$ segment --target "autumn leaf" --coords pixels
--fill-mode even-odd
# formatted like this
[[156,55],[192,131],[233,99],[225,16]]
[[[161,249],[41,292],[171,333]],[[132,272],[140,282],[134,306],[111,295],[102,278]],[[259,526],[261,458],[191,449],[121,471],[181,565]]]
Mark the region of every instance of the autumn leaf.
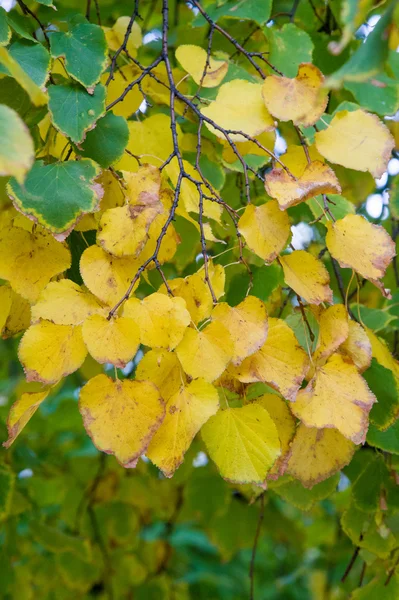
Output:
[[128,362],[133,358],[137,351],[140,343],[140,334],[138,325],[134,320],[126,317],[119,317],[108,320],[105,316],[98,314],[93,314],[86,319],[83,324],[82,331],[83,339],[91,356],[100,364],[109,363],[121,368],[125,367]]
[[362,171],[368,171],[375,177],[381,177],[386,169],[394,145],[394,141],[386,126],[376,116],[361,110],[350,112],[345,110],[337,112],[326,129],[315,134],[315,141],[318,151],[329,161],[343,166],[347,168]]
[[114,381],[105,375],[98,375],[90,380],[80,391],[79,407],[86,430],[99,450],[115,456],[122,466],[129,468],[134,468],[139,458],[146,450],[154,434],[160,426],[164,418],[165,412],[165,407],[157,389],[152,383],[145,381]]
[[341,193],[341,187],[335,174],[331,168],[317,160],[307,165],[301,176],[296,179],[285,170],[277,166],[265,176],[265,186],[267,193],[278,201],[281,211],[320,194],[337,194]]
[[393,241],[383,227],[371,224],[363,216],[350,214],[335,222],[327,224],[326,244],[331,254],[339,263],[341,267],[351,268],[378,287],[384,295],[389,297],[389,291],[385,290],[381,280],[395,253],[395,247]]
[[294,401],[297,393],[306,374],[309,364],[307,354],[300,346],[294,334],[288,325],[281,319],[269,319],[269,332],[265,344],[255,354],[244,360],[236,370],[237,379],[245,383],[260,381],[267,383],[278,390],[285,398]]
[[306,427],[304,424],[300,424],[296,431],[295,437],[292,443],[287,464],[287,472],[300,481],[306,488],[311,488],[318,483],[328,478],[348,464],[350,461],[356,448],[355,444],[342,435],[337,429],[322,429]]
[[366,383],[352,363],[346,363],[340,354],[333,354],[324,366],[320,367],[305,389],[300,391],[296,397],[296,401],[292,406],[292,411],[306,426],[319,428],[332,427],[337,429],[348,439],[357,444],[364,442],[368,426],[368,415],[372,406],[376,400]]
[[301,125],[308,127],[314,124],[320,118],[324,111],[328,101],[328,97],[323,89],[324,77],[320,70],[310,63],[301,63],[299,67],[297,76],[292,79],[275,75],[269,75],[265,80],[262,91],[263,99],[268,110],[273,116],[281,121],[287,121],[292,120],[295,125]]
[[179,62],[185,71],[191,75],[196,84],[200,85],[205,88],[217,87],[222,81],[227,73],[228,67],[227,61],[222,61],[216,60],[211,57],[207,60],[207,54],[205,50],[199,46],[193,45],[180,45],[176,50],[176,58]]
[[238,223],[238,228],[240,232],[244,237],[247,244],[250,249],[268,263],[272,262],[286,246],[291,233],[290,228],[290,222],[287,213],[280,211],[277,201],[270,201],[265,204],[258,206],[251,205],[247,206]]
[[23,393],[19,399],[12,404],[7,420],[8,440],[2,443],[4,447],[9,448],[37,410],[42,402],[46,399],[50,391],[48,388],[39,392],[29,392]]
[[[275,129],[275,125],[262,100],[262,85],[257,83],[253,83],[246,81],[237,79],[222,85],[219,89],[217,97],[209,106],[202,109],[202,114],[209,119],[217,123],[218,126],[233,132],[230,137],[233,141],[242,142],[248,141],[245,137],[238,132],[242,132],[253,137],[258,135],[265,131],[270,131]],[[206,123],[207,128],[214,133],[217,137],[224,138],[224,134],[219,130],[215,128],[212,124]]]
[[247,296],[245,300],[235,307],[231,307],[226,303],[219,303],[213,311],[211,317],[213,321],[217,321],[223,324],[229,332],[234,345],[234,352],[232,360],[234,365],[238,365],[247,357],[259,350],[266,340],[268,330],[266,309],[262,301],[252,296]]
[[220,411],[203,426],[201,434],[210,457],[216,464],[223,478],[235,483],[263,483],[268,472],[280,454],[280,443],[276,426],[265,408],[260,404],[255,402],[240,408],[230,408]]
[[171,477],[183,461],[184,456],[196,434],[209,418],[217,412],[219,403],[217,390],[209,383],[202,379],[195,379],[186,386],[181,386],[178,392],[170,397],[165,408],[166,412],[164,421],[152,439],[146,454],[151,461],[162,470],[167,477]]
[[227,328],[218,321],[213,321],[202,330],[198,330],[191,328],[186,329],[183,339],[177,347],[176,352],[180,362],[186,374],[193,378],[202,378],[206,381],[211,382],[218,378],[223,372],[231,360],[234,354],[234,344]]
[[16,227],[0,231],[0,277],[10,282],[12,288],[24,298],[32,302],[37,300],[41,292],[53,276],[57,275],[70,267],[71,261],[69,249],[63,244],[54,240],[52,235],[42,230],[36,230],[35,233]]
[[180,343],[191,320],[190,314],[187,310],[185,300],[179,297],[170,297],[160,293],[155,293],[149,295],[140,302],[137,298],[132,298],[127,301],[124,307],[123,313],[125,317],[129,317],[135,321],[139,327],[141,343],[152,348],[164,348],[172,350]]
[[57,383],[62,378],[78,369],[82,364],[87,354],[86,348],[83,340],[80,326],[57,325],[49,321],[43,321],[33,325],[26,331],[22,338],[19,346],[18,355],[25,372],[28,381],[40,381],[47,384]]
[[283,268],[285,282],[300,296],[309,303],[317,305],[324,302],[333,302],[333,294],[329,285],[330,279],[328,272],[323,263],[308,252],[302,250],[298,250],[279,258],[279,262]]

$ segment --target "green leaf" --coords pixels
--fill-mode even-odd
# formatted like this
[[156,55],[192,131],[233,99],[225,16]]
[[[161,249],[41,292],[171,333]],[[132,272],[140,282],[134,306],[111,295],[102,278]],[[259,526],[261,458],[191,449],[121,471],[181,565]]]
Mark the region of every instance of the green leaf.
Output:
[[81,85],[72,82],[59,85],[50,85],[48,89],[49,97],[49,109],[54,126],[64,135],[68,137],[77,144],[84,140],[86,131],[92,128],[98,118],[104,114],[105,110],[105,106],[106,88],[100,84],[95,87],[93,94],[89,94]]
[[12,495],[14,488],[15,477],[14,474],[9,467],[5,464],[0,464],[0,519],[1,519],[8,515],[10,508],[10,504]]
[[351,309],[357,318],[360,316],[361,321],[369,328],[375,331],[377,331],[387,328],[394,319],[394,315],[390,314],[388,311],[374,308],[367,307],[360,304],[355,303],[351,305]]
[[372,424],[369,427],[367,435],[367,443],[375,447],[390,453],[395,454],[399,454],[399,421],[397,421],[384,431],[382,431]]
[[270,47],[270,53],[268,57],[269,62],[282,72],[287,77],[294,78],[297,74],[298,68],[301,63],[312,61],[313,48],[314,48],[311,38],[306,32],[298,28],[292,23],[287,23],[279,31],[272,28],[266,30],[266,34],[268,38]]
[[331,52],[335,54],[340,54],[345,47],[351,40],[353,35],[366,19],[368,13],[371,9],[373,5],[373,0],[343,0],[341,4],[341,13],[340,15],[343,28],[341,41],[332,43],[329,47]]
[[395,378],[391,371],[378,363],[374,358],[370,367],[363,375],[369,387],[376,397],[378,402],[373,405],[370,414],[370,421],[380,429],[385,430],[392,425],[399,415],[399,392]]
[[389,48],[389,41],[388,28],[390,25],[394,4],[391,5],[382,16],[371,33],[368,36],[365,42],[361,44],[347,62],[327,79],[326,84],[328,87],[337,89],[345,82],[349,81],[360,82],[367,81],[372,77],[376,75],[383,70],[384,63],[388,56]]
[[[328,205],[331,212],[336,220],[341,219],[348,214],[355,214],[355,205],[342,196],[334,194],[329,194],[328,197],[331,201]],[[318,196],[307,201],[307,203],[313,214],[316,219],[320,219],[321,223],[325,224],[327,220],[324,213],[323,206],[323,200],[321,196]]]
[[33,165],[35,156],[33,142],[28,129],[17,113],[6,105],[0,105],[0,138],[1,142],[0,149],[0,175],[11,175],[15,177],[19,183],[23,183],[26,174]]
[[399,575],[395,574],[389,581],[387,586],[388,577],[387,573],[383,571],[379,576],[373,579],[363,587],[360,587],[353,592],[351,596],[351,600],[374,600],[378,599],[385,600],[397,600],[399,596]]
[[14,77],[20,85],[28,94],[31,100],[35,106],[41,106],[47,103],[47,96],[25,71],[15,59],[14,59],[6,48],[0,47],[0,63],[5,67],[12,77]]
[[[49,74],[50,62],[50,54],[43,45],[24,40],[19,40],[12,44],[8,50],[11,56],[20,66],[23,70],[32,80],[37,86],[42,87],[45,85]],[[9,73],[8,69],[5,67],[1,67],[1,72]]]
[[56,553],[71,552],[79,559],[85,561],[89,561],[91,558],[91,549],[88,540],[79,537],[75,537],[64,533],[55,528],[49,526],[43,523],[36,521],[32,521],[30,525],[30,529],[34,537],[43,547],[52,552]]
[[318,502],[326,498],[336,491],[340,476],[339,473],[322,482],[317,484],[310,489],[305,488],[299,481],[293,480],[284,476],[275,483],[270,481],[268,487],[291,504],[302,510],[308,511]]
[[37,43],[37,40],[33,36],[31,32],[34,28],[30,19],[29,18],[19,14],[15,10],[7,14],[7,18],[9,26],[19,35],[23,38],[31,41]]
[[28,95],[15,79],[7,76],[1,79],[0,92],[0,104],[4,104],[15,110],[25,123],[30,127],[41,121],[45,115],[47,111],[46,107],[34,107],[30,100]]
[[36,0],[37,3],[40,4],[56,9],[56,8],[53,3],[52,0]]
[[55,32],[50,35],[51,55],[56,58],[61,57],[65,57],[65,66],[68,73],[72,77],[87,88],[91,88],[98,82],[107,62],[107,53],[108,49],[104,33],[101,27],[93,24],[85,23],[81,23],[74,26],[71,30],[66,33],[62,32]]
[[392,550],[397,544],[396,540],[392,533],[383,524],[378,526],[374,515],[370,515],[358,509],[352,501],[349,507],[344,512],[341,519],[341,525],[344,532],[351,540],[353,544],[369,551],[381,558],[387,558]]
[[9,29],[6,11],[1,7],[0,8],[0,46],[7,45],[9,42],[11,38],[11,30]]
[[46,165],[41,161],[36,161],[33,167],[27,176],[24,186],[19,185],[14,178],[8,183],[8,192],[18,209],[25,214],[32,217],[58,237],[56,239],[64,239],[68,234],[79,217],[84,214],[95,210],[100,196],[100,187],[93,182],[99,173],[99,167],[89,159],[83,159],[79,161],[70,161]]
[[[262,0],[261,2],[258,0],[229,0],[220,6],[220,1],[206,7],[206,11],[210,18],[215,22],[224,17],[227,18],[233,18],[247,20],[252,20],[260,25],[264,25],[268,20],[271,14],[272,0]],[[199,13],[193,22],[193,27],[202,26],[206,24],[206,19]]]
[[381,500],[381,495],[385,489],[389,476],[388,470],[382,458],[378,456],[370,461],[366,467],[353,484],[352,491],[353,500],[357,508],[365,512],[374,512],[379,509]]
[[90,563],[81,559],[72,552],[68,551],[56,555],[57,566],[67,587],[78,591],[85,592],[89,590],[100,574],[100,566],[96,563]]
[[261,267],[252,267],[253,277],[253,286],[250,292],[250,294],[259,298],[264,301],[268,300],[275,289],[284,282],[282,269],[276,262],[269,265],[265,265]]
[[396,177],[393,182],[391,187],[389,204],[392,215],[395,219],[399,219],[399,177]]
[[81,144],[79,152],[83,155],[96,161],[102,168],[107,168],[112,164],[118,161],[122,156],[129,139],[129,131],[127,122],[125,118],[121,116],[115,116],[112,112],[108,112],[105,116],[98,121],[94,129],[87,132],[84,142]]
[[345,83],[345,88],[349,90],[354,96],[361,106],[370,111],[375,112],[383,116],[395,114],[399,107],[399,83],[382,73],[369,81],[363,82],[349,82]]

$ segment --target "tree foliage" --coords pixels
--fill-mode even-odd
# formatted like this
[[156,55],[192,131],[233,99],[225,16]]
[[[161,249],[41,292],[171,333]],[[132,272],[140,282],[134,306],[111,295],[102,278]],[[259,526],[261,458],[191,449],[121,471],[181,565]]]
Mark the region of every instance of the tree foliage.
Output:
[[55,1],[17,2],[13,11],[0,10],[0,236],[1,424],[0,493],[1,587],[3,598],[213,598],[356,599],[399,597],[399,456],[398,272],[396,246],[399,229],[399,129],[399,8],[394,1],[218,0]]

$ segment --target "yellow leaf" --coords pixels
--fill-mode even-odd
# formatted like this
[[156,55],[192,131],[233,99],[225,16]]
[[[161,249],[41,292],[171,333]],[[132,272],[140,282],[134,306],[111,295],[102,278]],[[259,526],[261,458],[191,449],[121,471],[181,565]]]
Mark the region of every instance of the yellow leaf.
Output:
[[[169,106],[170,100],[169,80],[167,70],[164,62],[162,62],[150,71],[156,77],[145,77],[142,82],[142,89],[145,95],[149,95],[152,100],[157,104],[164,104]],[[188,83],[185,79],[185,73],[182,69],[175,67],[172,71],[173,78],[179,90],[183,94],[187,94],[190,92]],[[178,98],[175,98],[175,109],[177,114],[182,115],[187,112],[186,104]]]
[[219,405],[218,393],[214,386],[202,379],[196,379],[186,386],[182,386],[167,402],[165,418],[161,426],[155,434],[148,448],[146,455],[167,477],[171,477],[177,468],[182,464],[184,456],[195,436],[208,419],[217,412]]
[[[262,84],[248,82],[248,81],[237,79],[224,84],[219,89],[217,97],[209,106],[202,109],[203,114],[225,130],[240,131],[252,137],[254,137],[265,131],[270,131],[275,129],[275,124],[272,117],[268,112],[262,99]],[[225,139],[224,133],[216,129],[211,124],[205,123],[210,131],[220,138]],[[237,133],[233,133],[229,136],[233,141],[242,142],[249,141],[244,136]]]
[[[130,82],[136,79],[140,74],[139,69],[129,65],[119,67],[114,71],[113,78],[110,82],[107,87],[106,106],[110,105],[122,95]],[[125,96],[123,100],[119,102],[112,107],[112,111],[115,115],[127,118],[134,114],[139,108],[144,98],[138,86],[136,84]],[[104,86],[107,81],[110,73],[106,72],[102,76],[100,80]]]
[[202,378],[207,381],[211,382],[218,378],[223,372],[233,357],[234,347],[233,342],[228,330],[220,323],[216,321],[210,323],[207,327],[200,331],[190,328],[187,329],[182,340],[175,350],[186,374],[193,378]]
[[[157,114],[147,118],[143,121],[128,121],[130,135],[127,150],[147,163],[152,164],[158,167],[168,158],[173,151],[173,142],[170,127],[170,116],[163,114]],[[118,170],[122,170],[136,172],[139,167],[136,159],[126,152],[119,162],[114,166]],[[177,133],[180,139],[181,133],[180,126],[177,126]]]
[[147,381],[113,380],[104,375],[98,375],[89,381],[82,389],[80,393],[79,408],[82,415],[85,427],[93,442],[99,450],[115,456],[122,466],[129,468],[134,468],[139,458],[146,450],[152,437],[163,421],[165,413],[165,407],[157,389],[153,384]]
[[320,194],[341,194],[341,187],[337,178],[333,170],[328,166],[318,161],[314,161],[307,165],[302,175],[297,179],[295,179],[280,167],[276,167],[265,175],[265,189],[269,195],[277,200],[281,211]]
[[336,428],[346,437],[357,444],[364,443],[368,427],[368,415],[372,406],[376,399],[353,364],[345,362],[342,356],[338,354],[334,354],[325,365],[318,369],[315,375],[306,388],[298,393],[296,400],[292,405],[292,411],[306,426],[321,428]]
[[181,341],[187,328],[191,321],[190,313],[188,312],[184,299],[179,297],[172,297],[159,293],[152,293],[141,301],[136,298],[131,298],[125,303],[123,315],[135,320],[139,328],[141,343],[152,348],[165,348],[172,351]]
[[5,326],[11,309],[12,303],[12,292],[11,288],[7,285],[2,285],[0,288],[0,333]]
[[[141,207],[143,211],[150,208],[156,209],[154,217],[160,212],[162,212],[163,207],[160,201],[161,179],[161,174],[158,168],[150,164],[146,164],[139,167],[138,172],[133,172],[123,171],[123,177],[126,184],[126,193],[129,205]],[[159,203],[161,209],[159,209]]]
[[0,108],[0,119],[3,143],[0,154],[0,176],[14,176],[19,183],[23,185],[26,175],[32,167],[35,159],[35,150],[33,141],[28,129],[24,122],[16,111],[1,103]]
[[[138,257],[139,264],[142,264],[150,258],[154,256],[159,238],[168,216],[166,213],[158,215],[151,224],[148,233],[148,239]],[[169,224],[165,236],[163,236],[157,258],[160,265],[171,260],[176,252],[178,245],[180,242],[180,238],[172,224]],[[149,268],[154,267],[153,261],[148,267]]]
[[244,237],[247,244],[250,249],[268,263],[271,263],[280,253],[284,249],[291,234],[289,217],[287,213],[280,210],[277,201],[270,201],[260,206],[248,205],[245,210],[238,223],[238,228],[240,232]]
[[[190,74],[196,84],[200,85],[205,88],[210,88],[218,86],[222,81],[227,73],[228,67],[228,62],[216,60],[209,56],[207,63],[207,52],[199,46],[193,45],[180,45],[176,50],[176,58],[186,72]],[[206,66],[206,72],[204,72]]]
[[[174,295],[182,297],[186,302],[186,306],[194,323],[196,324],[210,316],[213,308],[213,302],[209,287],[204,278],[205,275],[203,266],[199,271],[183,279],[179,278],[169,281],[169,285]],[[224,294],[225,276],[225,272],[223,266],[210,263],[208,267],[211,284],[217,300]],[[164,285],[159,290],[166,294],[166,289]]]
[[393,149],[395,145],[394,140],[388,129],[376,115],[368,113],[362,110],[358,110],[351,112],[345,110],[339,112],[335,115],[326,129],[315,134],[315,141],[318,151],[329,161],[343,166],[347,168],[362,171],[368,171],[375,177],[381,177],[385,171]]
[[348,357],[352,360],[359,372],[363,372],[370,366],[372,357],[372,351],[371,344],[367,335],[367,333],[361,325],[355,321],[349,320],[349,333],[347,338],[341,346],[339,352]]
[[28,381],[39,381],[49,384],[55,383],[67,375],[77,370],[82,364],[87,354],[86,348],[83,340],[80,326],[58,325],[54,324],[49,321],[43,321],[33,325],[25,332],[21,340],[18,352],[19,359],[23,366]]
[[223,324],[229,332],[234,345],[234,352],[232,360],[233,364],[238,365],[247,357],[259,350],[266,340],[268,328],[267,321],[267,314],[265,306],[263,302],[254,296],[248,296],[240,304],[235,307],[231,307],[226,303],[219,303],[213,311],[211,317],[213,321],[217,321]]
[[97,243],[103,247],[106,251],[115,256],[119,257],[128,256],[137,257],[143,248],[149,236],[149,230],[150,226],[157,214],[163,210],[160,202],[156,207],[146,206],[139,207],[128,205],[122,207],[118,207],[105,211],[99,224],[97,239]]
[[7,420],[8,440],[2,444],[4,447],[9,448],[26,425],[42,402],[45,400],[48,395],[50,390],[48,389],[41,392],[29,392],[23,393],[19,399],[11,405]]
[[287,468],[287,472],[300,481],[305,487],[310,488],[333,475],[349,463],[356,448],[355,444],[343,436],[340,432],[335,429],[326,429],[308,428],[304,424],[300,424],[296,431],[295,437],[292,443]]
[[142,34],[140,26],[136,20],[132,23],[130,16],[120,16],[112,27],[112,31],[115,37],[110,36],[106,36],[110,50],[117,51],[124,41],[128,26],[130,25],[130,32],[126,47],[127,51],[131,56],[135,57],[137,53],[137,49],[142,45]]
[[[266,156],[270,159],[272,157],[254,142],[250,141],[246,141],[244,142],[237,142],[235,145],[238,152],[241,156],[245,156],[249,154],[260,156]],[[274,149],[276,136],[275,131],[267,131],[255,137],[261,145],[272,152]],[[223,143],[223,160],[229,163],[233,163],[238,160],[237,155],[229,143],[225,140]]]
[[93,314],[85,320],[82,330],[83,339],[91,356],[98,362],[102,364],[109,363],[121,368],[125,367],[128,362],[133,358],[137,351],[140,343],[139,329],[135,321],[129,318],[123,317],[117,317],[109,320],[104,316],[97,314]]
[[291,413],[286,401],[277,395],[272,393],[268,393],[257,398],[256,403],[265,408],[272,419],[277,429],[281,447],[281,454],[266,477],[274,480],[279,478],[285,470],[288,455],[290,448],[291,442],[295,434],[296,428],[295,420]]
[[244,360],[242,364],[237,368],[237,376],[240,381],[247,383],[261,381],[267,383],[277,390],[287,399],[294,401],[308,368],[309,362],[307,354],[300,346],[292,330],[282,319],[269,318],[269,331],[267,339],[261,349],[252,356]]
[[202,427],[201,434],[210,457],[216,464],[223,478],[234,483],[249,483],[262,484],[267,474],[280,454],[280,443],[276,426],[266,410],[261,404],[255,402],[239,408],[229,408],[219,412],[214,416]]
[[[181,183],[180,192],[180,204],[182,203],[184,207],[184,214],[178,206],[177,213],[187,218],[185,213],[193,212],[199,214],[199,192],[197,186],[189,178],[184,178]],[[219,222],[222,211],[222,206],[215,202],[205,199],[203,201],[203,212],[204,216],[211,218]],[[166,166],[165,170],[169,177],[174,187],[176,187],[179,175],[180,168],[176,157]],[[199,174],[188,161],[183,160],[183,166],[186,173],[191,177],[197,181],[201,181]]]
[[299,65],[297,76],[294,78],[290,78],[273,75],[269,75],[265,80],[262,91],[263,98],[266,106],[270,114],[281,121],[287,121],[292,120],[295,125],[301,125],[308,127],[316,123],[323,113],[327,105],[328,99],[328,95],[323,89],[324,77],[320,70],[311,63],[303,63]]
[[399,363],[392,355],[387,345],[386,341],[379,337],[374,334],[371,330],[367,328],[366,331],[369,340],[371,344],[372,351],[372,355],[381,365],[390,370],[394,373],[399,385]]
[[29,327],[31,320],[31,308],[29,302],[23,298],[8,286],[1,286],[0,291],[7,287],[10,291],[11,306],[9,305],[6,298],[0,296],[0,321],[4,325],[0,327],[1,337],[6,338],[11,337],[25,330]]
[[84,282],[88,289],[103,302],[109,305],[115,305],[123,296],[127,290],[140,265],[140,262],[131,257],[116,258],[108,254],[100,247],[93,245],[86,249],[81,256],[80,265],[80,271]]
[[[291,172],[295,177],[300,178],[308,165],[307,155],[305,154],[303,146],[299,145],[289,145],[285,154],[281,157],[284,164]],[[324,162],[322,157],[314,145],[308,147],[308,153],[312,162]]]
[[349,328],[348,315],[345,306],[341,304],[337,304],[328,308],[321,313],[319,323],[320,324],[319,333],[316,349],[313,356],[314,361],[320,365],[324,363],[345,341],[348,337],[349,333]]
[[301,250],[297,250],[287,255],[279,257],[279,261],[284,270],[284,278],[287,285],[293,289],[295,293],[299,295],[309,303],[317,305],[324,302],[332,303],[333,299],[333,293],[329,285],[330,281],[329,273],[322,262],[308,252]]
[[36,301],[40,293],[52,277],[71,267],[71,258],[69,250],[66,245],[55,240],[51,234],[39,229],[34,233],[16,227],[0,230],[0,278],[8,280],[12,288],[24,298],[32,302]]
[[334,223],[329,222],[326,224],[328,231],[326,237],[326,244],[330,253],[339,263],[341,267],[351,268],[378,287],[385,296],[389,297],[389,291],[385,289],[380,279],[384,276],[387,268],[395,254],[395,244],[385,229],[381,226],[372,224],[360,215],[347,214],[343,219],[338,220]]
[[41,293],[37,302],[32,308],[32,321],[35,322],[44,319],[59,325],[77,325],[82,324],[87,317],[95,313],[99,313],[104,310],[98,300],[89,292],[83,289],[78,285],[70,280],[66,279],[55,282],[50,282]]
[[170,397],[177,393],[180,388],[186,381],[185,375],[176,354],[163,349],[149,351],[138,364],[135,377],[139,380],[147,380],[152,382],[158,388],[163,399],[167,402]]

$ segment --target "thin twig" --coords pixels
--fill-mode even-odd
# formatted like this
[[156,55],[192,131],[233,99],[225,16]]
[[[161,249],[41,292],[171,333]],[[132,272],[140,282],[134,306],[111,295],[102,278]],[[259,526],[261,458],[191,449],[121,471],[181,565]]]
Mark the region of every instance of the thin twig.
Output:
[[258,521],[253,544],[249,573],[250,583],[250,600],[254,600],[254,581],[255,567],[255,563],[257,548],[261,530],[264,517],[265,501],[264,492],[260,496],[260,505]]

